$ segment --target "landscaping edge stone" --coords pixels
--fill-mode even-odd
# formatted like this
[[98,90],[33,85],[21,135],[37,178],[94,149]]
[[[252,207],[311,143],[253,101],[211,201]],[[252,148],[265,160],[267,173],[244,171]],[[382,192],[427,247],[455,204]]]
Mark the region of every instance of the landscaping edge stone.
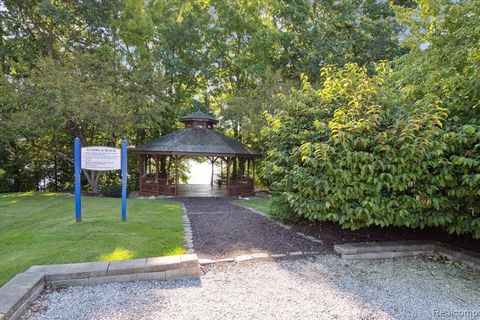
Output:
[[46,285],[95,285],[113,282],[139,281],[148,280],[158,280],[162,281],[179,278],[200,278],[200,267],[198,258],[196,254],[187,254],[183,255],[155,257],[119,261],[45,265],[32,266],[26,271],[15,276],[0,289],[0,320],[19,319],[30,305],[38,296]]
[[183,219],[184,233],[184,245],[187,249],[187,253],[191,254],[195,253],[193,239],[193,233],[192,231],[190,219],[188,215],[187,210],[184,204],[182,203],[181,202],[183,212],[182,219]]
[[[475,270],[480,270],[480,254],[438,241],[420,240],[402,240],[400,241],[357,242],[355,243],[349,243],[334,245],[334,251],[341,256],[342,259],[350,260],[359,259],[380,259],[415,256],[435,255],[467,266]],[[268,214],[247,206],[236,203],[232,204],[249,210],[254,213],[262,215],[278,225],[286,229],[291,229],[291,226],[282,223],[271,218]],[[288,256],[316,254],[314,253],[301,253],[292,252],[285,254],[271,254],[270,258],[279,258]],[[306,235],[300,232],[295,232],[304,238],[314,242],[323,243],[322,241],[311,236]],[[200,264],[210,264],[223,261],[216,260],[201,259]],[[231,261],[238,262],[248,260],[244,257],[234,257]]]
[[472,251],[467,250],[451,245],[440,242],[428,241],[407,240],[405,241],[389,241],[369,242],[349,243],[334,245],[334,251],[341,256],[342,259],[350,260],[373,259],[379,259],[414,256],[429,255],[435,255],[459,263],[463,264],[475,270],[480,270],[480,254]]

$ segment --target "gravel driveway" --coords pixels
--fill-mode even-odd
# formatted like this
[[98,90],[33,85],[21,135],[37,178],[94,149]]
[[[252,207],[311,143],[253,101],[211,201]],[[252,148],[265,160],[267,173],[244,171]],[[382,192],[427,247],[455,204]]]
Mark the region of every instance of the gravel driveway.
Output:
[[57,291],[48,292],[39,298],[25,319],[430,319],[435,318],[434,310],[445,312],[476,312],[480,317],[480,274],[452,265],[416,258],[363,261],[344,261],[333,255],[328,254],[310,258],[291,260],[245,262],[238,264],[218,264],[205,271],[200,280],[178,280],[166,282],[141,282],[103,285],[92,287],[71,287]]

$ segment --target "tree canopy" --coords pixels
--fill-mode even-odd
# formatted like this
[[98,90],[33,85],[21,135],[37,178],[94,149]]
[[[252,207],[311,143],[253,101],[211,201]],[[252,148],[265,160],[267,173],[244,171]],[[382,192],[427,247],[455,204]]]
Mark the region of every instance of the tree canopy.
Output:
[[[220,129],[235,138],[264,152],[267,156],[259,171],[265,184],[278,189],[282,207],[293,216],[317,220],[332,220],[352,229],[368,225],[450,226],[450,231],[471,233],[480,238],[478,210],[479,157],[478,153],[480,80],[479,0],[403,0],[389,1],[367,0],[263,0],[174,0],[170,1],[118,0],[96,1],[2,0],[0,9],[0,191],[19,191],[43,188],[50,190],[70,190],[72,186],[72,137],[79,136],[83,145],[94,144],[117,146],[123,136],[134,146],[179,128],[178,117],[197,109],[214,113],[222,119]],[[85,171],[88,186],[96,190],[100,178],[103,185],[114,183],[114,176],[99,177]],[[135,188],[138,179],[132,169],[131,187]]]
[[[1,112],[2,127],[0,157],[7,168],[5,177],[11,184],[10,191],[24,190],[18,181],[28,180],[30,188],[38,184],[40,179],[56,170],[55,188],[69,188],[68,163],[71,153],[71,138],[79,136],[83,144],[117,145],[121,137],[127,137],[132,144],[140,144],[176,128],[176,119],[192,107],[194,99],[221,116],[224,129],[236,138],[263,148],[258,139],[258,132],[265,123],[261,112],[276,108],[273,97],[298,83],[300,73],[305,72],[315,79],[321,66],[327,63],[341,63],[353,61],[371,66],[378,60],[390,58],[401,52],[397,39],[399,28],[389,4],[375,1],[253,1],[219,0],[156,1],[128,0],[93,1],[6,0],[1,2],[0,20]],[[29,165],[35,156],[42,158],[38,167]],[[56,168],[50,167],[55,157],[59,157]],[[66,180],[60,179],[60,171],[64,172]]]

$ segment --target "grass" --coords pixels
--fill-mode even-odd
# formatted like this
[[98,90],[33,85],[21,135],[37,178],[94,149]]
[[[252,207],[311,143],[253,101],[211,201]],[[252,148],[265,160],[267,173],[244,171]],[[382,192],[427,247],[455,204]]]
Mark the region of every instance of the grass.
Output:
[[32,265],[45,264],[121,260],[140,257],[171,255],[184,253],[183,238],[182,210],[179,203],[166,200],[148,200],[128,199],[127,204],[127,222],[121,222],[121,200],[114,198],[92,197],[82,197],[82,222],[76,224],[74,210],[74,196],[52,193],[16,193],[14,194],[0,194],[0,287],[17,273],[22,272]]
[[257,198],[248,200],[245,199],[235,200],[234,203],[255,209],[269,215],[271,214],[271,210],[270,206],[272,199],[273,198]]

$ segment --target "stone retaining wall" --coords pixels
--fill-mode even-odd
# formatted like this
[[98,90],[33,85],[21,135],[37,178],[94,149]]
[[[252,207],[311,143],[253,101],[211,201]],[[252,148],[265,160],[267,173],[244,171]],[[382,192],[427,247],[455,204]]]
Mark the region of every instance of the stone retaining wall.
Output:
[[145,280],[165,280],[189,277],[200,278],[200,268],[196,254],[146,258],[120,261],[46,265],[32,266],[27,271],[18,274],[0,289],[0,320],[15,319],[20,317],[41,292],[46,284],[59,285],[94,285],[111,282],[119,282]]

